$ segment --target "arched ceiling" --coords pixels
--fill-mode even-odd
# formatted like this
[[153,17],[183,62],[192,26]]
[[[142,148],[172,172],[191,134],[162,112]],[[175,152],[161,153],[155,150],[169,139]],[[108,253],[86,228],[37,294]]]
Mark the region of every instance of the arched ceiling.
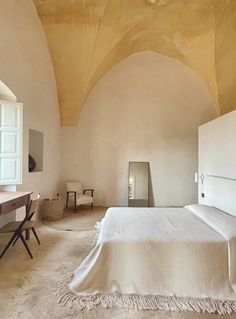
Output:
[[[153,4],[146,0],[34,0],[40,18],[45,31],[54,66],[57,85],[62,125],[77,125],[80,111],[91,89],[101,76],[115,64],[135,52],[146,50],[157,52],[176,59],[188,66],[199,75],[208,87],[219,111],[223,113],[236,107],[236,97],[234,93],[234,86],[236,75],[232,64],[236,57],[236,0],[157,0]],[[223,73],[226,67],[229,74]]]

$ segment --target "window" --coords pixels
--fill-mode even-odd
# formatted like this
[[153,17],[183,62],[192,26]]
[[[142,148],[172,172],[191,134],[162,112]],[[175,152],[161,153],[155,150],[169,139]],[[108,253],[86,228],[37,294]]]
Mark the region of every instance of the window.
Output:
[[23,119],[23,106],[21,103],[2,101],[0,99],[0,185],[11,185],[20,184],[22,181],[22,141]]

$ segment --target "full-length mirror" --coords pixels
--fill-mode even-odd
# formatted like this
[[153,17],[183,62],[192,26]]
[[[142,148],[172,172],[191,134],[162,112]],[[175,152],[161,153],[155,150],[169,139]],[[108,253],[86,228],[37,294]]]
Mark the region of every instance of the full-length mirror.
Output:
[[129,162],[128,188],[128,206],[131,207],[148,207],[149,205],[149,162]]

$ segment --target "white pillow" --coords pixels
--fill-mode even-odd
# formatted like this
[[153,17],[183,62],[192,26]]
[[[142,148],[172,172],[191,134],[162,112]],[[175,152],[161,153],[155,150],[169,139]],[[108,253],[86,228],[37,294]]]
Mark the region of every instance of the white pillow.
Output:
[[236,237],[236,217],[220,210],[211,206],[203,205],[199,205],[195,204],[197,205],[189,205],[184,207],[201,219],[207,224],[218,232],[222,234],[223,236],[227,235],[227,238],[232,237],[230,236]]
[[184,207],[188,209],[197,215],[212,214],[217,212],[218,213],[222,213],[230,215],[234,217],[236,217],[236,213],[235,215],[234,211],[228,212],[230,211],[224,211],[218,208],[211,206],[200,204],[191,204],[193,205],[188,205]]
[[207,214],[213,213],[217,211],[219,211],[217,212],[221,211],[216,208],[211,206],[200,204],[192,204],[190,205],[186,205],[184,208],[188,209],[194,213],[198,215],[203,213],[209,213]]

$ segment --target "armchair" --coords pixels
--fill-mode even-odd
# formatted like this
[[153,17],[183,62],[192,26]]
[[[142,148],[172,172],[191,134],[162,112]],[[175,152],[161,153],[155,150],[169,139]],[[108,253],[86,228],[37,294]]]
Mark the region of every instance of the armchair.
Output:
[[[75,214],[77,206],[82,205],[90,204],[92,210],[93,208],[93,195],[95,190],[93,189],[83,189],[82,184],[79,182],[67,182],[66,185],[66,195],[67,193],[66,200],[66,206],[67,208],[70,202],[74,207]],[[86,196],[86,192],[90,192],[90,194]]]

